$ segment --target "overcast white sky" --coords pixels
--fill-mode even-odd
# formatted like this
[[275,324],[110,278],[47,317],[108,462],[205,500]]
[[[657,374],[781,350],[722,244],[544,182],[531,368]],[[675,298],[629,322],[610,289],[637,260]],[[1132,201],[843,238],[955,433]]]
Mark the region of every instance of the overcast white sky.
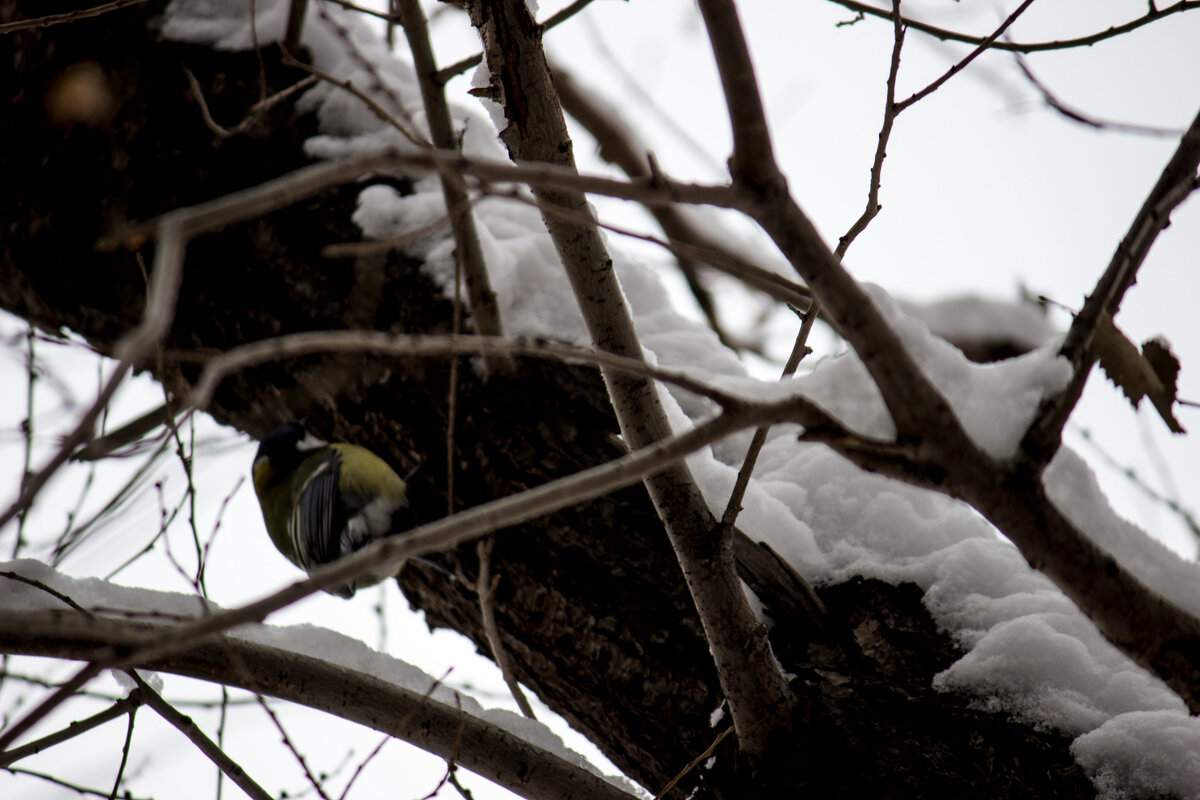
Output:
[[[1093,131],[1045,109],[1005,54],[990,54],[898,118],[888,151],[881,197],[884,209],[845,259],[856,278],[881,284],[898,297],[923,301],[969,292],[1010,299],[1020,286],[1077,307],[1103,268],[1176,144],[1171,139]],[[879,123],[891,41],[891,25],[875,18],[838,28],[852,13],[818,0],[755,0],[741,4],[780,158],[789,174],[793,193],[831,242],[862,212]],[[700,19],[690,0],[599,0],[549,36],[551,53],[614,103],[645,136],[665,170],[678,178],[719,181],[729,139],[724,107]],[[1178,15],[1092,48],[1030,55],[1029,67],[1066,102],[1098,118],[1183,129],[1200,106],[1200,14]],[[254,446],[204,420],[197,434],[211,445],[197,459],[198,529],[205,534],[224,513],[207,575],[212,596],[225,606],[252,599],[294,577],[263,533],[247,475]],[[1180,395],[1200,400],[1200,344],[1193,310],[1200,239],[1200,204],[1193,198],[1159,240],[1117,322],[1134,340],[1165,335],[1183,362]],[[504,704],[503,684],[458,636],[445,633],[430,638],[394,587],[363,593],[350,604],[328,597],[313,598],[278,614],[274,622],[328,624],[376,645],[386,618],[386,649],[455,684],[481,685]],[[1136,414],[1098,374],[1072,422],[1155,487],[1193,509],[1200,454],[1193,437],[1173,437],[1148,408]],[[132,510],[87,542],[63,567],[75,575],[106,575],[152,536],[160,517],[157,480],[169,505],[178,501],[184,486],[179,468],[169,461],[153,473]],[[1039,0],[1009,32],[1014,41],[1068,38],[1132,19],[1145,12],[1146,2]],[[1190,557],[1196,546],[1175,515],[1148,500],[1115,471],[1097,466],[1106,488],[1122,511]],[[898,95],[904,98],[944,72],[968,48],[940,43],[911,30],[903,55]],[[906,14],[959,30],[986,34],[1017,3],[921,2],[905,2]],[[419,797],[435,785],[441,766],[393,743],[361,779],[383,787],[404,775],[403,796]],[[213,771],[182,747],[135,758],[149,792],[166,797],[184,769],[210,781]],[[23,388],[0,394],[0,485],[15,487],[21,467],[20,421],[25,417]],[[97,365],[88,355],[40,342],[38,348],[82,404],[95,389]],[[32,535],[59,530],[89,476],[78,467],[27,522]],[[379,738],[321,718],[316,729],[296,721],[307,753],[333,729],[346,745],[324,759],[324,769],[335,769],[350,746],[361,759]],[[69,421],[48,379],[39,383],[36,465]],[[287,753],[272,745],[252,762],[269,790],[303,791]],[[121,582],[186,591],[188,584],[159,557],[139,562],[118,576]],[[110,781],[116,757],[83,745],[55,757],[82,759],[78,778],[94,786]],[[477,49],[471,33],[444,16],[433,28],[442,64]],[[136,464],[103,465],[92,477],[85,508],[99,508]],[[122,392],[112,418],[121,421],[158,402],[153,384],[139,380]],[[741,292],[724,288],[729,325],[752,332],[757,309]],[[0,386],[24,387],[21,344],[5,339]],[[772,353],[789,350],[795,323],[783,312],[767,321]],[[635,209],[597,200],[603,217],[622,224],[645,224]],[[575,152],[585,170],[602,170],[587,139],[579,137]],[[276,736],[259,721],[231,735],[275,743]],[[183,525],[172,532],[173,550],[188,562],[190,534]],[[451,100],[467,103],[464,80],[451,83]],[[0,531],[0,554],[9,555],[15,530]],[[1188,429],[1200,426],[1200,416],[1183,408],[1179,418]],[[662,253],[638,246],[647,261],[669,263]],[[167,684],[176,696],[194,689],[174,679]],[[21,331],[18,322],[0,321],[4,335]],[[541,2],[543,19],[565,3]],[[752,231],[738,227],[749,244],[764,247]],[[109,743],[119,753],[121,734],[110,732]],[[152,714],[142,714],[137,725],[155,726]],[[481,797],[498,795],[475,779]],[[49,787],[30,796],[60,797]]]

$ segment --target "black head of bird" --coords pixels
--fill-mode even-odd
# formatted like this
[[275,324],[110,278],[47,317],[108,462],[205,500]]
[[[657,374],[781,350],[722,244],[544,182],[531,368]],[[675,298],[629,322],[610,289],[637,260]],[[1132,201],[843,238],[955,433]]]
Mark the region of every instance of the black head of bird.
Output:
[[[272,430],[261,442],[253,466],[253,481],[268,533],[279,552],[307,572],[348,555],[379,538],[411,527],[404,480],[384,461],[366,448],[346,443],[327,443],[309,435],[299,423],[290,423]],[[395,569],[357,576],[352,582],[327,588],[328,592],[348,598],[360,588],[376,583],[395,573]]]

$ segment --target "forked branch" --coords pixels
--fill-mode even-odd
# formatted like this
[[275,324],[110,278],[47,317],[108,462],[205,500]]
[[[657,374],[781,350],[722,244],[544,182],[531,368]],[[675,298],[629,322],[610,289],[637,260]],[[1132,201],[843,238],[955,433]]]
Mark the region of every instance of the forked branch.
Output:
[[1061,428],[1077,400],[1091,362],[1090,343],[1101,314],[1115,312],[1158,233],[1168,224],[1170,211],[1198,187],[1196,169],[1200,159],[1200,114],[1194,121],[1068,335],[1062,351],[1076,369],[1070,388],[1047,402],[1014,458],[995,459],[978,448],[946,401],[910,357],[894,331],[822,241],[790,195],[773,157],[747,47],[731,0],[700,0],[729,105],[734,138],[733,177],[745,209],[776,241],[860,357],[878,387],[896,425],[900,457],[890,448],[817,436],[863,468],[958,497],[973,505],[1017,545],[1026,560],[1053,580],[1091,618],[1111,642],[1178,692],[1193,713],[1200,712],[1200,674],[1196,669],[1200,621],[1154,592],[1091,540],[1048,497],[1040,475],[1060,440]]

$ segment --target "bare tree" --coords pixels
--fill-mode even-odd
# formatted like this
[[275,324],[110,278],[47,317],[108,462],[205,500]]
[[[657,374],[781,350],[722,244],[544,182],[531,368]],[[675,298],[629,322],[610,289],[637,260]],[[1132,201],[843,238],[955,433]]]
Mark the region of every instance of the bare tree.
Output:
[[[250,23],[251,47],[231,50],[164,39],[159,3],[124,3],[44,17],[39,3],[0,1],[0,48],[11,61],[0,163],[0,207],[9,223],[0,260],[0,304],[44,331],[72,330],[119,365],[51,462],[30,472],[0,524],[18,525],[55,472],[82,448],[108,449],[94,431],[114,392],[131,370],[148,370],[163,387],[166,406],[133,434],[164,421],[184,453],[177,418],[194,410],[257,437],[298,415],[326,438],[361,442],[410,469],[419,526],[243,607],[169,622],[119,619],[85,607],[32,576],[4,576],[63,607],[8,615],[0,624],[0,650],[86,662],[0,731],[5,766],[25,755],[17,738],[102,670],[142,667],[188,675],[311,706],[419,744],[447,760],[489,777],[527,797],[622,795],[621,791],[494,726],[464,722],[438,698],[400,692],[367,673],[242,640],[229,632],[370,566],[423,554],[442,566],[409,563],[397,581],[431,623],[461,631],[648,790],[718,797],[784,791],[836,796],[1093,796],[1066,736],[980,709],[968,695],[934,690],[932,678],[961,656],[961,646],[935,624],[916,586],[861,579],[813,589],[795,569],[736,525],[741,497],[772,424],[799,424],[802,441],[827,447],[862,469],[960,499],[976,509],[1090,618],[1108,641],[1200,712],[1200,621],[1095,543],[1049,496],[1043,478],[1096,360],[1114,358],[1113,317],[1170,214],[1200,185],[1200,116],[1188,128],[1060,345],[1066,380],[1041,400],[1013,453],[984,448],[898,332],[895,319],[842,267],[842,257],[877,215],[889,137],[902,114],[966,70],[987,50],[1073,49],[1197,7],[1183,1],[1118,28],[1068,41],[1022,44],[1006,37],[1031,0],[978,38],[913,21],[900,9],[840,3],[892,30],[885,103],[864,211],[831,248],[798,204],[779,165],[750,51],[733,0],[698,2],[723,89],[733,144],[725,183],[674,180],[565,70],[553,75],[542,40],[582,2],[539,24],[523,2],[461,1],[482,49],[468,64],[440,65],[419,2],[396,0],[383,18],[403,26],[422,101],[419,122],[327,8],[293,0],[284,46]],[[812,400],[751,398],[680,371],[648,364],[589,195],[631,199],[650,210],[713,325],[727,342],[700,270],[720,271],[805,315],[789,370],[803,357],[812,325],[822,319],[854,349],[886,408],[893,435],[866,434]],[[586,326],[590,347],[505,337],[474,212],[484,198],[536,207],[563,265]],[[400,241],[365,242],[352,217],[365,182],[405,195],[430,177],[438,179],[446,214]],[[312,165],[304,145],[319,129],[312,106],[294,102],[316,86],[396,133],[393,144]],[[465,155],[443,91],[447,78],[476,62],[487,69],[472,91],[495,104],[510,164]],[[735,433],[759,429],[724,517],[712,512],[684,458]],[[735,210],[767,235],[795,275],[765,269],[682,210],[688,204]],[[919,34],[968,42],[974,49],[926,87],[902,99],[896,87],[906,40]],[[149,706],[182,731],[250,797],[270,794],[138,677],[136,689],[94,724]],[[629,180],[578,174],[563,108],[592,132]],[[301,44],[305,19],[345,45],[354,76],[328,74]],[[660,384],[703,398],[711,412],[688,431],[672,430]],[[1135,353],[1133,363],[1157,376],[1143,392],[1174,422],[1171,361]],[[408,246],[431,237],[453,242],[451,294],[421,269],[423,251]],[[713,732],[711,713],[725,705],[730,730]],[[747,584],[765,609],[756,614],[741,585]],[[473,542],[503,529],[490,546]],[[461,366],[478,353],[482,369]]]

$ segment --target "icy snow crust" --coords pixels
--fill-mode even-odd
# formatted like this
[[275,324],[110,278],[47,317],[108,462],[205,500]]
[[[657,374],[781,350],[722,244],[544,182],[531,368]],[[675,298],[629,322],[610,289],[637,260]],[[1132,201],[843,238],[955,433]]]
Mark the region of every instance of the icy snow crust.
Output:
[[[1180,698],[1109,645],[1085,616],[972,510],[947,498],[863,472],[824,447],[797,443],[794,426],[776,426],[763,452],[738,522],[749,533],[769,543],[815,583],[834,583],[858,575],[920,585],[933,618],[967,647],[969,653],[935,679],[936,686],[974,694],[985,707],[1076,735],[1073,751],[1105,798],[1153,796],[1200,797],[1200,721],[1189,717]],[[653,272],[612,251],[648,359],[751,397],[772,397],[795,392],[813,399],[858,432],[884,437],[894,432],[876,388],[853,354],[821,361],[811,372],[778,385],[755,382],[707,328],[677,315]],[[1040,398],[1062,386],[1070,373],[1053,340],[1023,357],[993,365],[977,366],[905,313],[883,290],[869,286],[870,296],[901,336],[908,350],[946,397],[977,443],[995,457],[1012,453]],[[535,208],[489,198],[474,208],[505,330],[510,335],[548,336],[587,345],[582,318]],[[1200,573],[1111,511],[1086,464],[1064,448],[1046,474],[1050,495],[1068,516],[1150,585],[1193,613],[1200,613]],[[414,147],[341,89],[319,84],[302,99],[320,118],[322,134],[306,143],[314,158],[337,158],[387,147]],[[380,185],[363,190],[355,219],[369,239],[402,235],[446,214],[437,178],[424,177],[408,197]],[[245,0],[175,0],[168,10],[166,36],[230,49],[247,49],[251,42]],[[324,5],[405,108],[376,91],[375,98],[424,130],[422,106],[410,67],[394,59],[352,16]],[[689,457],[689,464],[708,502],[718,513],[724,507],[748,438],[748,432]],[[346,42],[310,9],[304,37],[318,67],[363,88],[376,82],[347,51]],[[454,112],[470,158],[506,159],[486,114],[459,108]],[[449,292],[454,245],[442,231],[409,247]],[[709,402],[681,393],[678,398],[662,393],[677,431],[712,411]],[[259,0],[257,33],[262,43],[281,38],[288,3]],[[306,647],[311,634],[277,633],[288,646]],[[957,329],[952,308],[944,312],[939,328]]]

